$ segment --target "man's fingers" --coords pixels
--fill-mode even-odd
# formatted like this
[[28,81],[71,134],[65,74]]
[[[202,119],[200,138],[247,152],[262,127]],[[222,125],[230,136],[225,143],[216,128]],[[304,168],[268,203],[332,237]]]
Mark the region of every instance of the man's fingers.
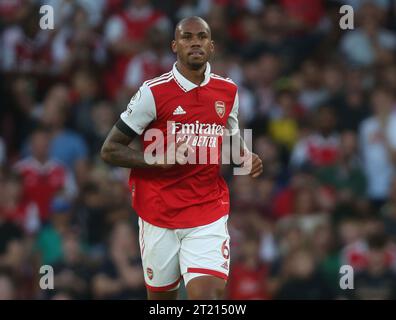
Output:
[[253,177],[256,177],[260,175],[263,169],[262,161],[261,160],[257,155],[250,153],[244,160],[244,161],[241,167],[250,168],[250,171],[249,175]]
[[252,170],[251,174],[250,172],[251,177],[255,178],[259,176],[262,172],[263,171],[262,168],[258,168],[257,170]]
[[186,164],[188,160],[188,158],[191,153],[195,153],[195,150],[188,144],[184,142],[179,142],[181,143],[177,146],[176,153],[176,162],[179,164]]
[[187,136],[185,136],[183,137],[176,142],[176,148],[177,148],[182,145],[186,143],[187,139]]
[[186,155],[187,150],[188,152],[189,153],[194,153],[195,151],[189,144],[185,143],[181,143],[181,144],[177,146],[176,152],[177,154],[181,154]]
[[188,144],[186,143],[187,148],[189,152],[194,153],[195,152],[194,148],[193,148]]
[[172,154],[170,158],[171,159],[166,158],[165,165],[162,167],[166,168],[170,167],[176,164],[186,164],[187,162],[188,155],[195,152],[194,148],[189,145],[190,144],[186,143],[187,139],[187,136],[185,136],[172,142],[168,145],[168,149],[170,149],[172,153],[174,152],[173,156]]
[[262,161],[257,157],[255,158],[254,158],[251,171],[250,174],[251,177],[255,178],[259,176],[262,173],[263,169]]
[[263,168],[260,166],[256,167],[253,167],[251,171],[251,174],[254,174],[258,172],[262,171]]
[[261,173],[262,172],[258,172],[252,175],[250,176],[253,178],[257,178]]

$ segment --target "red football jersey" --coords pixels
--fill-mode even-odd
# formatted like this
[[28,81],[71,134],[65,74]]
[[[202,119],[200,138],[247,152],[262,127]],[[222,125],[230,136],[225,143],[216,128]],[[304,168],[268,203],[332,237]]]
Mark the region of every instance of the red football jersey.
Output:
[[238,262],[233,265],[229,283],[228,288],[228,298],[232,300],[266,300],[270,298],[268,293],[267,284],[267,279],[268,271],[266,266],[261,263],[258,264],[257,268],[253,269],[248,267],[241,262]]
[[59,163],[50,160],[43,164],[40,163],[32,157],[27,158],[22,160],[15,165],[16,171],[20,173],[23,179],[24,200],[36,204],[39,210],[39,214],[41,221],[45,221],[49,218],[50,212],[50,205],[52,200],[55,196],[66,188],[67,180],[67,173],[65,167]]
[[[177,164],[169,169],[131,169],[130,184],[132,195],[132,205],[142,219],[156,226],[167,228],[188,228],[208,224],[229,213],[229,192],[226,184],[220,173],[220,160],[222,140],[226,128],[231,129],[238,129],[238,103],[237,86],[229,79],[225,79],[210,72],[209,62],[206,68],[204,81],[198,87],[180,74],[175,64],[171,71],[157,78],[145,82],[129,103],[126,111],[121,114],[121,118],[126,125],[141,136],[143,149],[147,151],[153,141],[145,141],[145,135],[154,129],[163,134],[165,141],[168,135],[177,139],[185,138],[187,143],[195,150],[193,157],[197,163]],[[217,160],[206,164],[199,164],[199,158]]]

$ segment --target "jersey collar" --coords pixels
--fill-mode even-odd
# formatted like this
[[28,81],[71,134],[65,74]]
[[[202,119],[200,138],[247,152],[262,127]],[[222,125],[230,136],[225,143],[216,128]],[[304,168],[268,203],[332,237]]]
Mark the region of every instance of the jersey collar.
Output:
[[[179,86],[186,92],[198,87],[199,86],[193,83],[182,75],[177,69],[176,66],[176,61],[173,66],[173,67],[172,71],[174,78]],[[209,62],[207,62],[206,67],[204,74],[204,80],[200,85],[200,86],[204,86],[205,85],[209,82],[210,78],[211,68]]]

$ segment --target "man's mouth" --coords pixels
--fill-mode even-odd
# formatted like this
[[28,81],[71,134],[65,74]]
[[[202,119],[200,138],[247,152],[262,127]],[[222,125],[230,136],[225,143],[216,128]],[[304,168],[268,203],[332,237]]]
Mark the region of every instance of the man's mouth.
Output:
[[193,50],[189,52],[188,55],[191,56],[203,56],[204,54],[205,53],[201,50]]

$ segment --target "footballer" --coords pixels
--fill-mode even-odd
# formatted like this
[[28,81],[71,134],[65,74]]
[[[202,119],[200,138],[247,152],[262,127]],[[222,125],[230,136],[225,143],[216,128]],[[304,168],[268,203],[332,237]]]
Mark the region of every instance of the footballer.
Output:
[[[199,152],[206,151],[208,155],[219,154],[226,128],[240,140],[238,118],[238,91],[235,83],[211,72],[209,61],[215,50],[209,25],[200,17],[188,17],[177,24],[171,47],[177,58],[171,71],[143,83],[108,135],[101,150],[103,160],[115,166],[131,168],[129,183],[132,195],[132,205],[139,217],[139,239],[144,275],[149,299],[177,299],[179,284],[183,278],[189,299],[223,299],[230,263],[229,235],[227,229],[227,221],[230,210],[229,188],[220,174],[220,163],[211,161],[194,163],[183,163],[181,157],[188,155],[198,157]],[[163,161],[146,161],[145,152],[153,141],[144,138],[151,131],[163,133],[164,137],[175,137],[175,162],[165,151]],[[256,178],[262,173],[262,162],[257,155],[249,151],[244,143],[240,143],[240,153],[242,161],[249,162],[250,177]],[[136,137],[142,142],[143,150],[136,150],[129,146]],[[171,146],[167,143],[165,150]]]

